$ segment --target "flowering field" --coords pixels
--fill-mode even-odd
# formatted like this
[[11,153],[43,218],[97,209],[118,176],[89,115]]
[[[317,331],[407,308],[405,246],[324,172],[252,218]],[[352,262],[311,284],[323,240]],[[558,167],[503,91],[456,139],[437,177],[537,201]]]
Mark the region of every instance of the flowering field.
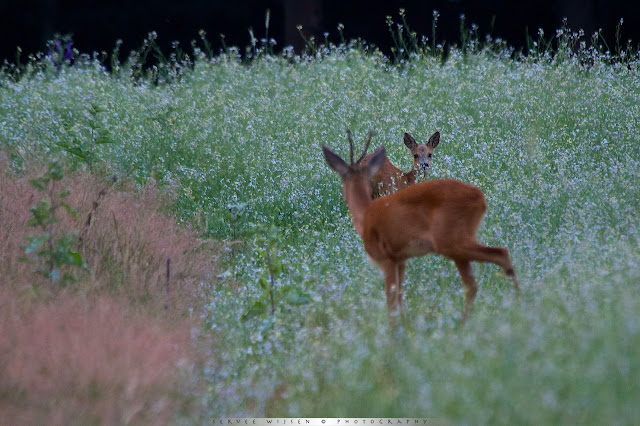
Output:
[[[200,229],[224,247],[216,261],[220,273],[206,302],[204,327],[214,340],[207,364],[195,379],[207,383],[197,395],[212,416],[443,417],[458,423],[633,423],[640,415],[640,183],[640,67],[637,61],[615,62],[595,52],[513,59],[505,49],[452,50],[446,60],[422,53],[401,64],[392,64],[379,53],[343,46],[305,57],[263,55],[247,65],[230,55],[195,60],[192,69],[173,69],[165,82],[143,77],[132,80],[133,66],[111,75],[95,62],[31,73],[14,82],[7,73],[0,81],[0,144],[17,172],[29,162],[61,155],[70,167],[88,168],[95,173],[119,173],[176,194],[175,215],[187,225]],[[406,130],[423,142],[436,130],[442,134],[428,179],[453,177],[476,185],[486,193],[489,209],[478,234],[481,242],[509,248],[522,288],[519,298],[496,265],[474,265],[480,288],[473,313],[464,329],[460,325],[463,302],[462,284],[452,261],[432,256],[409,261],[405,286],[407,329],[392,334],[387,322],[382,276],[367,259],[342,199],[339,178],[325,165],[320,148],[323,143],[345,156],[347,127],[361,144],[370,128],[375,132],[372,145],[384,144],[393,163],[408,171],[412,161],[401,139]]]

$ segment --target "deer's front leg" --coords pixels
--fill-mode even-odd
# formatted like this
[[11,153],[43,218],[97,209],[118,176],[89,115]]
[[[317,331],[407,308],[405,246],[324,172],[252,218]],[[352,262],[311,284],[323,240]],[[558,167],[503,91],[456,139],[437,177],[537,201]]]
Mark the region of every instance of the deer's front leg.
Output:
[[404,313],[402,307],[402,283],[404,279],[406,264],[405,262],[399,262],[391,260],[387,260],[379,264],[383,272],[385,280],[385,288],[389,318],[392,327],[395,326],[394,317],[399,314],[401,315],[403,323],[404,321]]

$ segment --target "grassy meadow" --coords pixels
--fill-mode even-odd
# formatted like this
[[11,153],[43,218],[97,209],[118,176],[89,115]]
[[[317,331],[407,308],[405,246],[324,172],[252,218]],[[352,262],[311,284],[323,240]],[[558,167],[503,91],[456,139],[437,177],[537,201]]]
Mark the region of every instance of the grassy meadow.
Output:
[[[116,173],[136,183],[138,192],[151,186],[173,197],[164,209],[217,247],[209,274],[202,277],[200,338],[209,339],[204,361],[191,371],[192,399],[203,407],[197,416],[179,411],[165,421],[189,424],[210,417],[438,417],[465,424],[633,424],[640,414],[640,65],[636,55],[618,61],[592,47],[573,47],[563,38],[557,50],[521,57],[498,43],[451,50],[445,59],[421,49],[397,64],[373,49],[354,44],[319,48],[307,56],[260,54],[248,63],[229,52],[208,59],[201,51],[187,67],[173,60],[165,73],[137,76],[135,63],[126,62],[112,72],[88,57],[71,67],[32,67],[17,79],[7,70],[0,78],[0,146],[7,160],[3,173],[18,177],[31,165],[59,157],[70,171],[80,169],[98,178]],[[408,171],[412,161],[401,139],[406,130],[423,142],[436,130],[442,134],[428,179],[450,177],[474,184],[485,192],[489,208],[478,235],[482,243],[509,248],[522,289],[519,298],[496,265],[473,264],[480,288],[473,313],[464,329],[460,325],[464,298],[460,278],[452,262],[434,255],[409,261],[405,286],[406,329],[393,334],[388,327],[382,276],[368,260],[342,199],[339,178],[326,166],[321,151],[322,143],[347,156],[346,128],[352,128],[356,142],[363,144],[369,128],[376,132],[371,146],[384,145],[393,163]],[[273,315],[269,291],[273,283]]]

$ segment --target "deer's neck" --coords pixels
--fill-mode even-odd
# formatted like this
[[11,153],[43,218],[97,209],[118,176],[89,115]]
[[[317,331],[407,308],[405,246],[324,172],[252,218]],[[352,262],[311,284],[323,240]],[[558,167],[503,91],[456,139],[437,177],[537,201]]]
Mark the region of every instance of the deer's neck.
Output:
[[410,184],[414,184],[417,182],[418,172],[417,168],[413,167],[409,172],[403,173],[403,174],[406,179],[407,184],[412,185]]
[[352,219],[354,227],[357,233],[362,237],[363,231],[364,218],[368,207],[371,201],[371,191],[367,182],[353,182],[349,184],[345,184],[343,192],[344,198]]

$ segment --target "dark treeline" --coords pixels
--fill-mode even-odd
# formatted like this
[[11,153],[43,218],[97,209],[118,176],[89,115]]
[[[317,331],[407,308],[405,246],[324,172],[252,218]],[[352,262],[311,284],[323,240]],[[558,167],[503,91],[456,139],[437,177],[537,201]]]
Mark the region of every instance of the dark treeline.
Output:
[[157,31],[157,43],[168,52],[173,41],[179,41],[184,50],[190,51],[189,43],[198,37],[199,30],[204,29],[216,52],[222,45],[220,34],[225,34],[224,42],[228,46],[246,46],[250,43],[249,28],[253,30],[258,41],[266,35],[265,23],[266,11],[270,10],[268,37],[277,41],[277,48],[292,44],[298,51],[305,46],[296,26],[302,25],[305,36],[323,40],[326,32],[332,42],[339,42],[337,24],[343,24],[345,39],[361,38],[387,52],[393,43],[386,21],[386,15],[399,22],[398,10],[404,7],[410,28],[420,35],[431,36],[434,9],[439,12],[437,34],[438,42],[456,43],[460,38],[460,16],[464,14],[467,28],[476,23],[480,37],[488,34],[505,39],[516,48],[526,48],[526,33],[537,39],[539,28],[543,28],[547,37],[552,37],[566,16],[571,29],[584,29],[587,39],[600,28],[607,44],[613,49],[616,44],[616,25],[624,18],[621,34],[622,45],[630,38],[636,43],[640,40],[640,3],[621,0],[542,0],[535,2],[524,2],[500,0],[367,1],[305,0],[238,0],[234,1],[186,0],[179,2],[167,0],[121,0],[89,2],[76,0],[33,0],[28,2],[5,0],[0,3],[0,59],[15,62],[17,45],[21,47],[23,61],[29,53],[46,50],[46,42],[58,34],[72,34],[75,48],[86,53],[114,50],[117,40],[122,40],[123,57],[132,49],[137,49],[150,31]]

